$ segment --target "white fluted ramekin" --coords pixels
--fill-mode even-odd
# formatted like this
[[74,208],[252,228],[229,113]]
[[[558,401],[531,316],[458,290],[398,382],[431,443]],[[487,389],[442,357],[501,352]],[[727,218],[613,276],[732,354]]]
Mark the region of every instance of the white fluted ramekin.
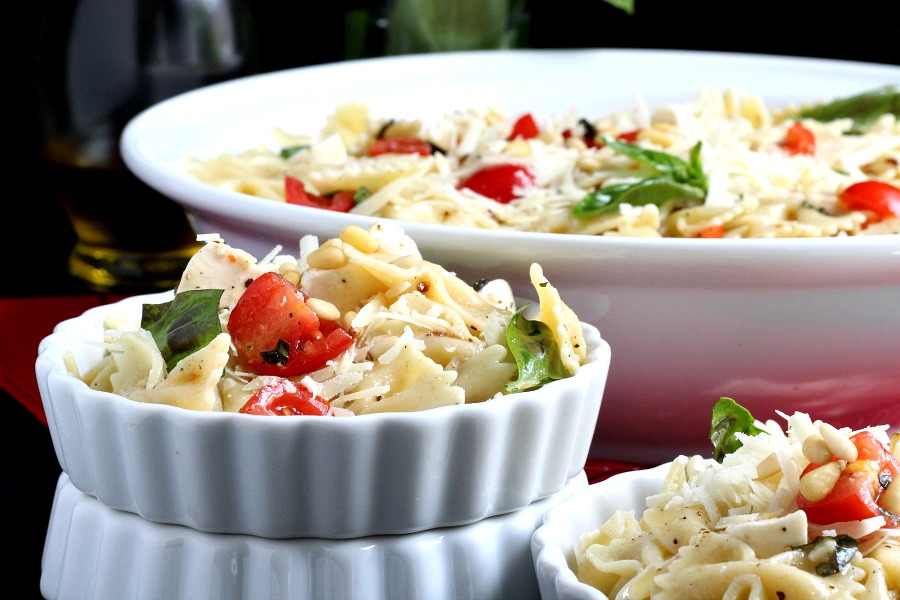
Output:
[[67,372],[63,357],[71,352],[78,365],[94,365],[102,356],[103,319],[109,315],[140,315],[141,304],[168,301],[169,292],[134,297],[85,312],[82,316],[62,322],[41,343],[35,369],[58,462],[75,487],[113,508],[134,512],[151,521],[183,525],[206,532],[250,534],[274,538],[315,537],[340,539],[381,534],[400,534],[469,523],[517,510],[555,493],[583,470],[597,421],[610,361],[610,348],[593,325],[583,324],[588,351],[587,362],[572,377],[547,384],[539,389],[485,402],[410,413],[390,413],[341,418],[260,417],[235,413],[193,411],[171,406],[136,402],[114,394],[93,390]]
[[306,598],[320,600],[392,600],[399,598],[442,600],[505,598],[540,600],[529,544],[546,511],[573,492],[588,486],[585,473],[571,478],[559,492],[519,510],[460,527],[438,529],[397,536],[377,536],[343,540],[326,540],[310,538],[278,539],[201,532],[182,526],[153,523],[127,512],[110,509],[91,496],[79,492],[64,474],[60,475],[44,548],[40,590],[47,600],[128,598],[134,600],[221,598]]

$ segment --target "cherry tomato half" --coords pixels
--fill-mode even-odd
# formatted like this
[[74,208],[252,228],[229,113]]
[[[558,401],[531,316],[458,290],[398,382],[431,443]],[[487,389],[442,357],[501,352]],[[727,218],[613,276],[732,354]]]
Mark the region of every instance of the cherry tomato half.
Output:
[[370,156],[376,156],[389,153],[400,154],[418,154],[422,156],[428,156],[432,154],[432,147],[430,143],[420,138],[409,136],[404,137],[376,139],[372,144],[369,151]]
[[[867,430],[853,435],[850,439],[858,449],[858,460],[848,464],[829,494],[821,500],[813,502],[798,494],[797,500],[798,508],[806,512],[808,520],[812,523],[823,525],[839,522],[859,520],[881,515],[886,516],[888,528],[900,526],[900,521],[892,519],[881,510],[878,504],[879,495],[884,491],[878,476],[896,477],[900,471],[900,464],[890,453],[887,448]],[[803,475],[821,465],[811,464],[804,470]]]
[[257,374],[289,377],[313,372],[352,346],[354,341],[351,335],[334,322],[321,320],[305,303],[306,296],[279,273],[269,272],[258,277],[249,285],[236,304],[229,317],[228,328],[240,360]]
[[279,416],[288,415],[328,416],[333,416],[334,412],[328,401],[318,396],[314,396],[310,390],[289,380],[277,380],[263,386],[249,399],[238,412],[246,414]]
[[347,212],[354,207],[354,193],[351,191],[342,191],[330,196],[319,196],[307,193],[304,184],[300,180],[288,175],[285,178],[285,187],[286,201],[291,204],[316,208],[331,210],[339,212]]
[[850,210],[864,210],[874,212],[881,218],[900,217],[900,189],[887,183],[876,181],[865,181],[851,185],[839,195],[839,201]]
[[699,238],[724,238],[724,226],[712,224],[707,226],[703,228],[694,235],[694,237]]
[[522,191],[534,185],[534,175],[525,167],[513,164],[500,164],[486,167],[474,173],[459,184],[458,189],[469,189],[477,193],[501,203],[507,203],[521,196]]
[[631,143],[636,143],[639,135],[641,131],[640,129],[636,129],[631,131],[621,133],[617,136],[617,139],[623,141]]
[[539,128],[531,113],[526,113],[519,118],[515,123],[509,136],[508,140],[521,139],[533,139],[539,135]]
[[815,155],[816,143],[814,135],[811,131],[798,123],[794,123],[787,131],[780,145],[789,155]]

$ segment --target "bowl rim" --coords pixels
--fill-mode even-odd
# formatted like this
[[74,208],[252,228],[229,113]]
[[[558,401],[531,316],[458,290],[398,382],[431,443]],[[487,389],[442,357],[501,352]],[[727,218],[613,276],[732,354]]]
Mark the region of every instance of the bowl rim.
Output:
[[[231,411],[201,411],[160,403],[139,402],[114,393],[92,389],[83,381],[68,372],[61,358],[72,346],[96,345],[99,340],[83,338],[87,329],[102,323],[102,316],[121,312],[126,308],[146,302],[170,299],[175,292],[168,291],[132,296],[113,303],[90,308],[80,315],[60,322],[40,343],[36,363],[39,372],[44,368],[51,380],[62,381],[85,401],[105,401],[118,410],[133,411],[149,416],[177,415],[200,422],[219,419],[224,421],[255,423],[259,426],[290,427],[350,428],[410,421],[441,419],[444,414],[457,415],[452,418],[461,419],[508,410],[515,404],[523,402],[540,403],[559,395],[552,393],[559,389],[608,374],[612,349],[595,325],[581,322],[588,350],[586,362],[570,377],[549,382],[539,388],[504,395],[480,402],[441,406],[419,411],[392,411],[325,419],[307,419],[297,415],[287,415],[275,419],[259,415],[249,415]],[[52,411],[52,400],[45,398],[45,410]]]

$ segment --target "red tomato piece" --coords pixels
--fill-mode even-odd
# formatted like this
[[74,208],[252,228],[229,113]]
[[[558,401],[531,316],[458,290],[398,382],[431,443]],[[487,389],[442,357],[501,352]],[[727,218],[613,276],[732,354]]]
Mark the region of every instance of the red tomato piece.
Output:
[[[878,475],[894,478],[900,473],[900,463],[890,454],[889,450],[867,430],[856,434],[850,438],[858,450],[858,459],[848,465],[829,494],[821,500],[813,502],[798,494],[797,500],[798,508],[806,512],[808,520],[812,523],[822,525],[838,522],[860,520],[880,515],[886,518],[888,527],[900,527],[900,520],[885,515],[878,505],[878,499],[883,490]],[[803,475],[821,465],[811,464],[804,470]]]
[[522,191],[534,185],[535,178],[533,174],[523,166],[511,164],[500,164],[486,167],[474,173],[459,184],[458,189],[469,189],[477,193],[501,203],[507,203],[521,196]]
[[531,113],[526,113],[519,118],[515,123],[508,139],[532,139],[538,136],[540,132],[536,122]]
[[326,198],[330,200],[332,209],[341,212],[348,212],[355,204],[355,192],[347,190],[348,191],[339,191]]
[[699,238],[724,238],[724,225],[708,225],[695,234],[694,237]]
[[811,131],[798,123],[794,123],[787,131],[780,145],[789,155],[815,155],[816,143],[814,135]]
[[354,192],[339,192],[329,197],[319,196],[307,193],[304,184],[300,180],[289,175],[285,176],[285,187],[286,201],[291,204],[316,208],[331,210],[339,212],[348,212],[354,205]]
[[880,218],[900,217],[900,189],[887,183],[876,181],[865,181],[851,185],[839,195],[839,201],[850,210],[862,210],[874,212]]
[[329,402],[319,396],[315,396],[305,387],[285,379],[269,383],[260,388],[245,404],[238,412],[246,414],[280,416],[287,415],[333,416],[334,412]]
[[636,130],[621,133],[617,137],[619,140],[631,143],[637,142],[637,139],[641,129],[634,129]]
[[334,322],[320,320],[305,302],[306,296],[279,273],[267,272],[253,281],[237,302],[229,318],[228,328],[240,360],[257,374],[288,377],[309,373],[318,369],[353,345],[354,341],[351,335]]
[[418,154],[422,156],[428,156],[432,154],[432,147],[430,143],[420,138],[409,136],[404,137],[388,138],[379,139],[374,141],[370,148],[370,156],[376,156],[389,153],[400,154]]

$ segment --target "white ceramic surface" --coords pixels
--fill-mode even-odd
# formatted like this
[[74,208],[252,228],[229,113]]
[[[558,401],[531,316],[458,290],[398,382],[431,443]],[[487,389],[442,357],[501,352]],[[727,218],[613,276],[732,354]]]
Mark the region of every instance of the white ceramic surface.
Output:
[[588,486],[584,472],[570,479],[558,493],[511,513],[486,519],[469,525],[395,536],[376,536],[343,540],[323,540],[308,538],[275,540],[250,536],[203,533],[182,526],[153,523],[127,512],[116,511],[77,490],[64,473],[60,477],[52,509],[42,562],[41,591],[47,600],[101,600],[216,599],[393,600],[400,598],[415,600],[514,598],[524,600],[540,598],[529,543],[546,512],[573,492]]
[[[641,239],[477,230],[408,223],[403,226],[425,256],[473,282],[487,272],[508,279],[517,295],[529,294],[528,265],[537,259],[581,319],[597,326],[616,352],[590,456],[658,464],[681,453],[709,453],[704,431],[710,407],[720,395],[738,398],[759,418],[774,418],[776,408],[804,410],[838,426],[861,427],[871,422],[895,422],[900,383],[900,236],[811,239]],[[525,50],[404,56],[333,64],[266,74],[194,91],[150,108],[127,125],[121,142],[125,161],[138,177],[183,204],[195,218],[200,232],[218,232],[234,245],[263,256],[277,243],[294,252],[301,233],[332,237],[347,223],[368,224],[372,219],[284,204],[214,188],[188,177],[179,166],[183,155],[209,156],[254,147],[275,125],[297,132],[317,132],[338,102],[359,99],[361,89],[374,114],[429,120],[453,109],[494,104],[511,113],[528,110],[543,114],[561,114],[573,108],[596,116],[633,106],[638,94],[651,106],[688,99],[702,86],[753,90],[773,106],[840,97],[900,81],[900,67],[829,60],[705,52],[607,49],[603,50]]]
[[275,538],[302,537],[348,538],[379,534],[398,534],[467,523],[516,510],[555,493],[584,469],[609,367],[610,348],[592,325],[584,324],[588,361],[574,376],[548,384],[539,389],[477,404],[444,407],[412,413],[386,413],[339,418],[260,417],[235,413],[193,411],[167,405],[138,402],[92,389],[65,371],[64,356],[70,352],[83,370],[102,357],[103,320],[110,315],[124,315],[139,322],[141,304],[168,301],[173,296],[168,292],[138,296],[89,310],[81,316],[61,323],[40,343],[36,373],[51,436],[60,465],[75,487],[111,507],[131,511],[153,521],[185,525],[207,532],[251,534]]
[[575,552],[582,535],[599,527],[618,509],[634,509],[636,518],[640,518],[646,505],[647,496],[658,493],[671,463],[666,463],[650,469],[619,474],[574,492],[564,501],[545,513],[544,522],[534,533],[531,544],[532,556],[542,600],[608,600],[607,596],[595,588],[578,581],[575,574]]

